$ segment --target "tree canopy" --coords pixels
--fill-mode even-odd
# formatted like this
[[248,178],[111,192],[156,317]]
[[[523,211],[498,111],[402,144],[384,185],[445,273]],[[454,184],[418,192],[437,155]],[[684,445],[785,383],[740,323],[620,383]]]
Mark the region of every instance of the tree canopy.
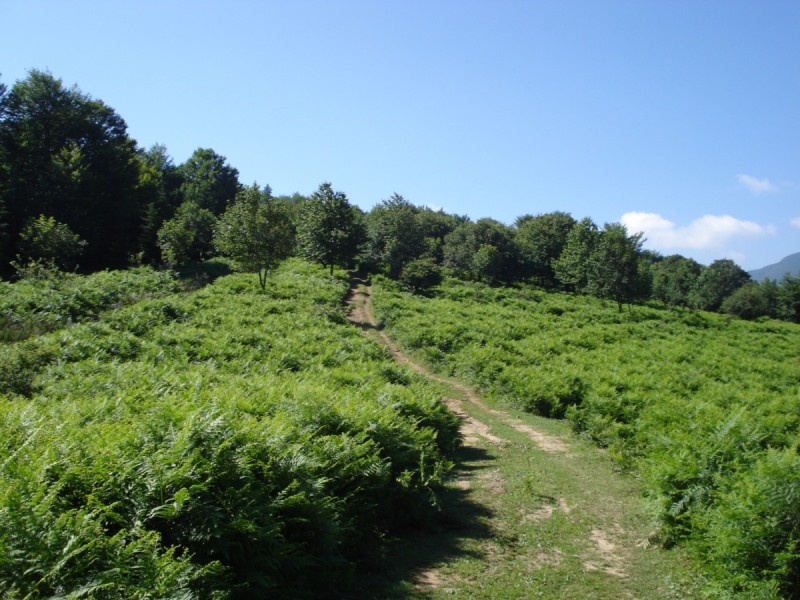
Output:
[[267,273],[291,254],[294,242],[294,231],[285,205],[271,198],[268,190],[262,190],[255,184],[239,191],[234,201],[219,218],[214,238],[214,245],[219,252],[233,259],[240,270],[258,273],[260,287],[265,290]]
[[4,253],[6,261],[16,253],[14,246],[22,230],[32,218],[45,215],[65,224],[87,242],[85,261],[88,268],[117,267],[127,264],[129,252],[137,241],[140,222],[140,205],[136,190],[139,174],[134,141],[128,137],[126,123],[113,109],[81,92],[77,87],[69,88],[49,73],[33,70],[24,80],[18,81],[0,101],[0,201],[7,212],[6,221],[8,228]]
[[365,237],[364,228],[344,193],[333,190],[331,184],[326,182],[320,185],[301,209],[298,230],[298,244],[300,252],[306,259],[329,267],[331,276],[335,265],[345,265],[351,262],[358,252]]

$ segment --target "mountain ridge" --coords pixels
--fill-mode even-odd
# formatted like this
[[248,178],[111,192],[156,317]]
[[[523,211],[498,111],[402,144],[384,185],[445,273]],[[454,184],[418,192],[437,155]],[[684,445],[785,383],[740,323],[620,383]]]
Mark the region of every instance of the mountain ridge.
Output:
[[749,271],[751,278],[755,281],[762,281],[767,278],[780,281],[786,273],[795,276],[800,275],[800,252],[788,255],[778,262],[761,268]]

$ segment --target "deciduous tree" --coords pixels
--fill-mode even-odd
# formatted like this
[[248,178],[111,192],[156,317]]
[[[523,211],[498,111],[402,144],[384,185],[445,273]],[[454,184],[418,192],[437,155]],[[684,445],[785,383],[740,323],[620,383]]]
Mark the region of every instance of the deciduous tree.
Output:
[[31,219],[21,233],[19,247],[18,266],[23,268],[31,263],[40,263],[53,266],[63,270],[69,270],[75,268],[79,257],[85,249],[87,243],[82,239],[65,224],[57,222],[54,218],[41,215],[35,219]]
[[294,231],[286,205],[271,198],[268,190],[261,190],[255,185],[244,188],[238,193],[234,202],[230,205],[219,219],[214,238],[214,245],[220,253],[233,259],[240,270],[258,273],[260,287],[265,289],[268,272],[291,254],[294,244]]
[[535,216],[527,215],[518,219],[519,223],[515,240],[519,249],[520,261],[525,274],[537,277],[541,283],[555,283],[555,276],[552,264],[561,254],[567,241],[567,237],[576,223],[575,219],[569,214],[564,212],[554,212]]
[[400,195],[395,193],[388,199],[375,206],[369,214],[367,220],[370,252],[374,258],[388,266],[390,276],[395,278],[399,276],[404,265],[410,261],[421,256],[425,250],[424,239],[424,232],[417,221],[416,215],[421,210],[406,200]]
[[209,210],[201,208],[195,202],[184,202],[178,209],[174,217],[164,222],[158,232],[158,244],[164,260],[169,264],[174,266],[185,264],[190,261],[203,260],[211,255],[214,230],[217,219]]
[[365,238],[365,232],[346,196],[343,192],[334,191],[330,183],[322,183],[319,188],[301,208],[298,231],[298,244],[300,252],[307,260],[329,266],[331,276],[335,265],[343,266],[349,263],[357,254]]
[[240,187],[237,170],[226,163],[225,157],[218,154],[212,149],[198,148],[186,162],[179,167],[179,172],[183,180],[181,190],[185,201],[194,202],[200,207],[211,211],[215,216],[219,216],[234,199]]
[[720,259],[715,261],[701,272],[690,295],[690,302],[693,307],[702,310],[715,311],[719,310],[724,299],[750,280],[750,275],[730,259]]
[[587,217],[574,225],[567,236],[565,245],[560,257],[552,263],[555,276],[562,285],[577,292],[582,292],[586,289],[589,279],[590,259],[594,251],[599,235],[598,229],[594,222]]
[[[125,121],[107,105],[84,94],[76,87],[69,88],[49,73],[34,70],[24,79],[16,83],[0,102],[0,197],[8,213],[8,240],[14,245],[27,222],[41,214],[48,215],[67,226],[88,242],[84,261],[89,268],[118,267],[127,264],[129,254],[136,248],[141,222],[140,196],[136,192],[139,173],[134,141],[128,137]],[[6,255],[14,256],[16,248],[7,248]]]
[[624,303],[629,303],[646,295],[645,280],[639,266],[642,242],[642,233],[628,235],[626,227],[619,223],[611,223],[604,226],[597,239],[594,249],[589,258],[588,265],[586,291],[598,297],[615,301],[621,311]]

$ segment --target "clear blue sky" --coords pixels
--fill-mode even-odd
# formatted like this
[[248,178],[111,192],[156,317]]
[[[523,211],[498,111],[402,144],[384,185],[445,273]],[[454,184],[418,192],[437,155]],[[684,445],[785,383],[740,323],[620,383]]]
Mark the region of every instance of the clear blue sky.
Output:
[[800,250],[800,1],[511,1],[429,0],[227,1],[81,1],[1,0],[0,73],[9,86],[33,68],[44,69],[114,108],[127,121],[130,133],[143,148],[161,142],[179,164],[198,147],[212,147],[239,170],[242,183],[270,184],[275,194],[310,193],[325,180],[366,210],[396,192],[412,202],[478,218],[489,216],[510,224],[518,215],[563,210],[599,223],[622,221],[632,230],[646,229],[646,247],[693,257],[705,263],[727,257],[752,270]]

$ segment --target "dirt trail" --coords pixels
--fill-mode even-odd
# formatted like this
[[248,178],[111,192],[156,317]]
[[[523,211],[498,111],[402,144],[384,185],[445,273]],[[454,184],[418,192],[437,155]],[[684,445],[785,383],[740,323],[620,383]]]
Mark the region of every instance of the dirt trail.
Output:
[[[380,329],[370,309],[372,288],[369,283],[354,276],[351,280],[351,288],[346,302],[349,309],[348,319],[356,326],[379,337],[397,362],[407,366],[430,380],[443,384],[457,392],[461,399],[445,397],[443,401],[461,420],[461,428],[465,447],[478,448],[487,442],[502,447],[508,447],[511,442],[473,414],[486,415],[489,421],[510,427],[526,436],[541,450],[564,464],[576,480],[586,480],[585,469],[592,467],[576,460],[570,444],[561,437],[540,431],[510,414],[487,405],[471,387],[434,373],[402,352],[395,342]],[[616,515],[613,509],[614,499],[600,492],[596,506],[603,506],[611,512],[601,518],[601,529],[595,525],[588,533],[585,549],[577,557],[584,572],[599,571],[618,580],[628,580],[630,553],[634,543],[629,532],[620,526],[619,519],[623,511]],[[594,514],[595,510],[579,499],[568,500],[554,497],[538,508],[526,511],[518,517],[521,521],[545,523],[556,514],[576,516],[587,509]],[[455,484],[458,489],[468,490],[474,485],[487,489],[498,495],[502,495],[504,482],[497,470],[488,470],[480,474],[461,476]],[[416,588],[422,590],[440,587],[440,573],[433,567],[420,571],[413,579]],[[549,553],[540,551],[534,561],[539,565],[556,565],[569,558],[557,546]],[[476,409],[467,411],[467,404]]]
[[[516,430],[526,435],[544,451],[553,452],[569,453],[569,446],[561,439],[541,432],[502,411],[490,407],[483,402],[473,389],[466,385],[452,381],[433,373],[424,366],[414,361],[402,352],[394,342],[378,327],[370,309],[371,285],[353,277],[346,302],[350,307],[348,318],[352,323],[363,329],[373,329],[386,345],[395,360],[431,380],[448,385],[464,396],[466,400]],[[444,398],[443,400],[453,412],[463,420],[462,431],[466,440],[475,435],[483,437],[495,443],[503,443],[502,439],[492,434],[488,426],[468,415],[459,400],[452,398]]]

